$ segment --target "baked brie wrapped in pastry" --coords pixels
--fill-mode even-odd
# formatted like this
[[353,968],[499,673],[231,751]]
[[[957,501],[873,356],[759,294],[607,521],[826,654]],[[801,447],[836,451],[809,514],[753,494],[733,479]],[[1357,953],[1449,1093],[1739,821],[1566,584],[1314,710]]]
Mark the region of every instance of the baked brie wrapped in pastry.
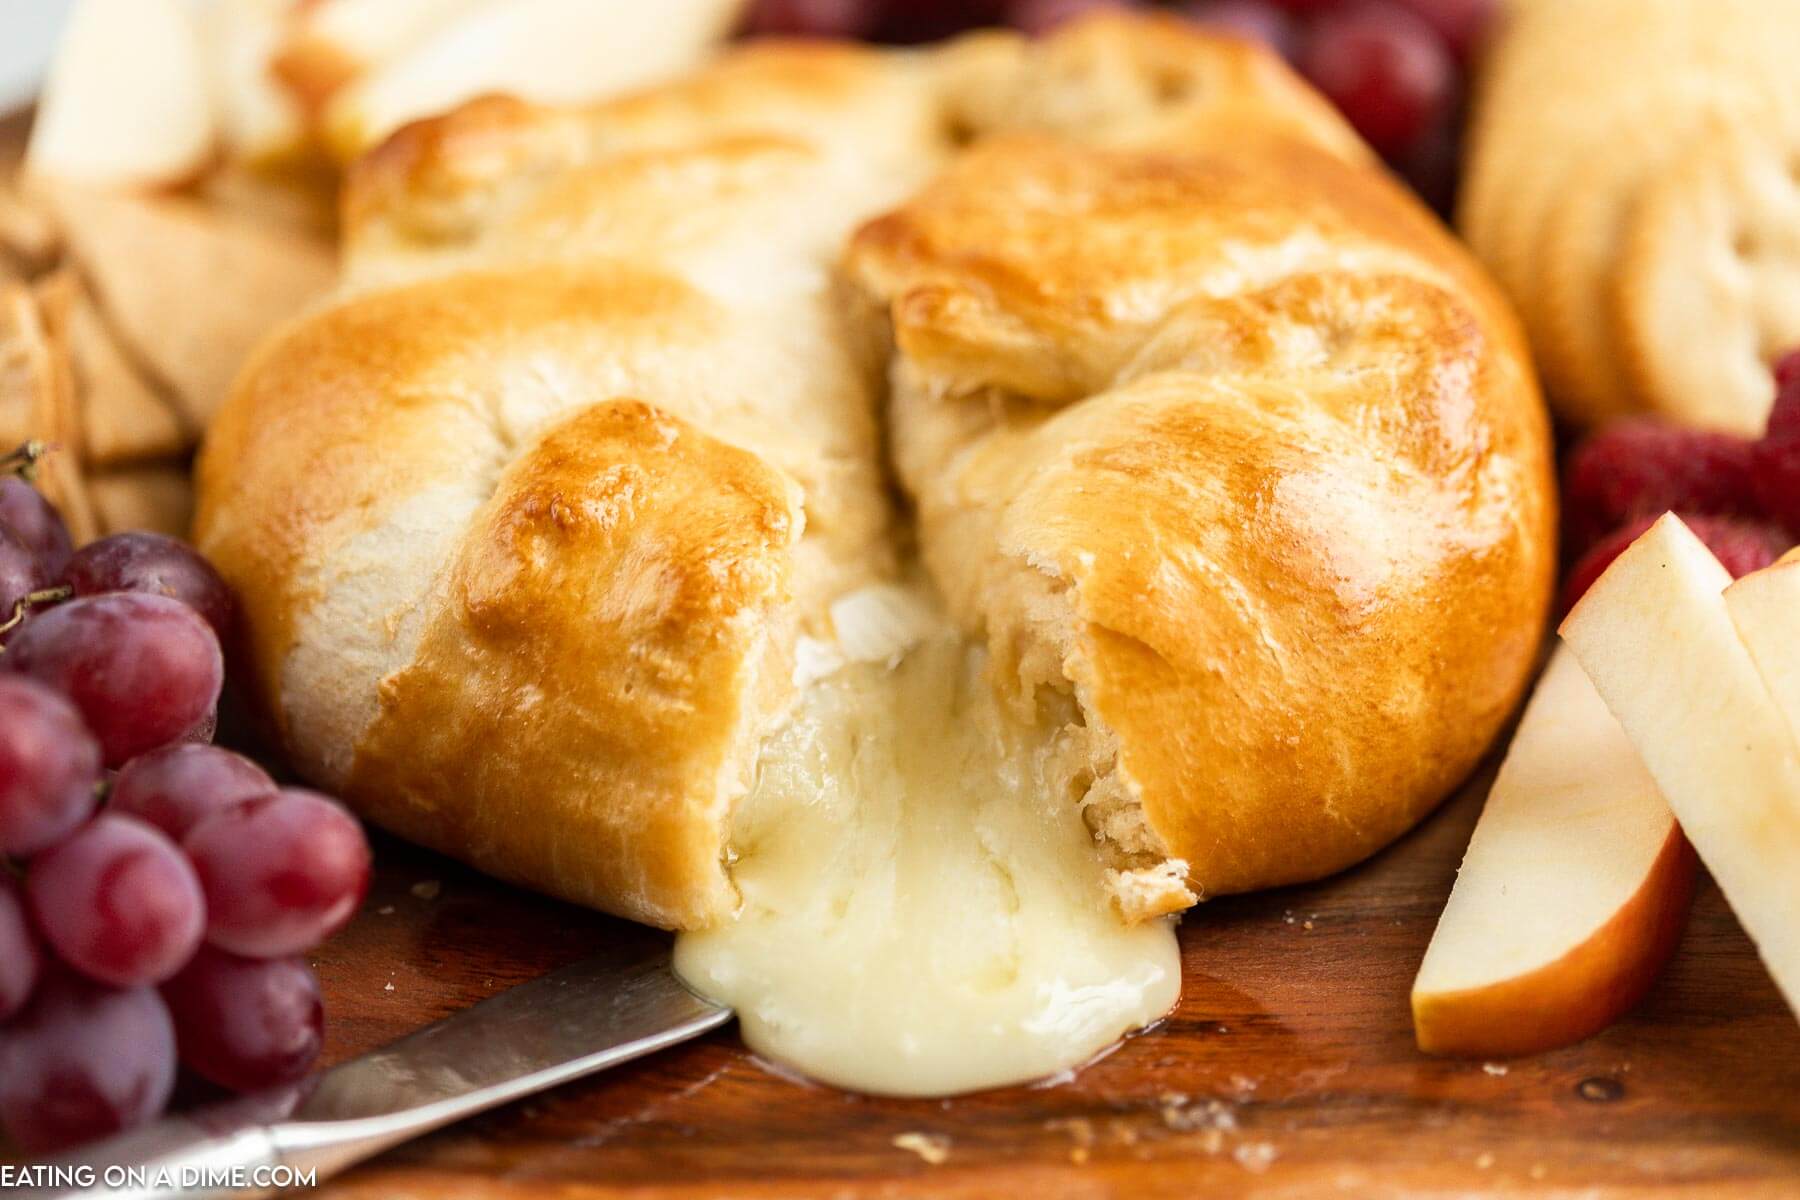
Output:
[[[1472,768],[1516,701],[1534,660],[1552,583],[1552,502],[1546,421],[1517,326],[1475,265],[1308,89],[1261,49],[1158,19],[1104,17],[1035,42],[986,33],[922,53],[777,43],[746,46],[684,82],[580,112],[488,99],[402,131],[357,168],[347,202],[345,276],[335,300],[283,331],[252,360],[204,450],[198,539],[242,595],[259,700],[296,765],[386,827],[501,876],[641,921],[688,931],[681,968],[774,1041],[807,1023],[771,961],[787,956],[813,1006],[842,1012],[878,991],[948,989],[982,1030],[1029,1028],[1061,1048],[981,1064],[917,1049],[925,1005],[783,1047],[806,1070],[831,1077],[839,1051],[904,1026],[895,1073],[837,1075],[880,1091],[952,1091],[1073,1062],[1172,1001],[1173,944],[1160,918],[1212,895],[1313,878],[1360,860],[1408,828]],[[1112,1024],[1067,1018],[1128,976],[1138,990]],[[826,979],[856,946],[883,946],[846,979]],[[1097,976],[1071,977],[1073,945]]]

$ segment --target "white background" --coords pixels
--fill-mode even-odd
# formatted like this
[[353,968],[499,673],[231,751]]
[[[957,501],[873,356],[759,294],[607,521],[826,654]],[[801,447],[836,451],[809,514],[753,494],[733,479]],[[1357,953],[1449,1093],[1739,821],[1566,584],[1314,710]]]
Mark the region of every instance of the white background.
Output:
[[0,0],[0,114],[26,102],[36,91],[56,36],[73,0]]

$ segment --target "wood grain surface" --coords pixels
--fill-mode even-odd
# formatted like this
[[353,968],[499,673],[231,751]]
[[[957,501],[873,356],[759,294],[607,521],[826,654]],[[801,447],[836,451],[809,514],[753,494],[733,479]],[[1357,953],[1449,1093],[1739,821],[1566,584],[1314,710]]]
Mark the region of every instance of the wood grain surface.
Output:
[[[1211,902],[1190,914],[1181,931],[1186,986],[1168,1020],[1061,1084],[930,1102],[864,1098],[784,1079],[757,1064],[730,1029],[595,1080],[565,1088],[394,1151],[326,1189],[332,1198],[483,1197],[953,1197],[1464,1196],[1800,1196],[1800,1033],[1715,887],[1703,885],[1677,960],[1641,1008],[1598,1037],[1561,1052],[1503,1063],[1432,1061],[1413,1047],[1407,993],[1485,792],[1485,775],[1408,838],[1359,869],[1317,885]],[[317,959],[328,994],[331,1058],[349,1057],[617,938],[661,936],[495,884],[425,852],[381,841],[379,882],[364,914]]]

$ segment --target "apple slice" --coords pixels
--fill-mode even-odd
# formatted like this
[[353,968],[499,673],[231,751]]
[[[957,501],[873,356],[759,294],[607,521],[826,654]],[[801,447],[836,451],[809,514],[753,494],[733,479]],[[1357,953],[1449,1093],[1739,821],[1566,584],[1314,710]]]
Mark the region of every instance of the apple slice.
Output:
[[1725,592],[1726,605],[1740,637],[1795,738],[1800,741],[1800,551],[1792,551],[1775,565],[1754,573],[1732,584]]
[[1800,805],[1800,758],[1796,743],[1733,624],[1724,594],[1730,574],[1678,518],[1668,514],[1620,555],[1566,618],[1561,631],[1601,695],[1625,730],[1752,940],[1790,1006],[1800,1013]]
[[1687,914],[1695,871],[1694,855],[1632,744],[1567,648],[1558,646],[1538,684],[1503,762],[1413,987],[1413,1017],[1419,1048],[1429,1053],[1481,1057],[1533,1054],[1575,1042],[1605,1027],[1639,1001],[1675,949]]
[[695,66],[732,27],[742,0],[661,0],[657,3],[599,3],[594,0],[512,0],[486,5],[435,32],[391,62],[339,90],[326,109],[325,140],[339,157],[350,159],[405,122],[447,110],[477,95],[498,91],[549,103],[571,103],[599,98],[661,79]]
[[207,65],[195,19],[183,0],[80,0],[71,15],[44,88],[26,156],[26,169],[36,175],[107,185],[158,186],[181,183],[202,171],[213,151],[216,131]]

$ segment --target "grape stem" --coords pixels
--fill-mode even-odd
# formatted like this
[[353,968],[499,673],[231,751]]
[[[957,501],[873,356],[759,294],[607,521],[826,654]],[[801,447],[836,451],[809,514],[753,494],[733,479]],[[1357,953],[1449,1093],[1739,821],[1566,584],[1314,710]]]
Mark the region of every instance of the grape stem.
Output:
[[33,439],[23,443],[0,459],[0,470],[18,476],[28,483],[34,482],[38,463],[48,452],[50,448],[49,444],[41,440]]
[[[70,597],[73,593],[72,587],[65,585],[41,590],[27,594],[17,602],[10,617],[4,623],[0,623],[0,637],[21,625],[33,607],[42,604],[59,602]],[[0,647],[0,654],[5,652]]]

